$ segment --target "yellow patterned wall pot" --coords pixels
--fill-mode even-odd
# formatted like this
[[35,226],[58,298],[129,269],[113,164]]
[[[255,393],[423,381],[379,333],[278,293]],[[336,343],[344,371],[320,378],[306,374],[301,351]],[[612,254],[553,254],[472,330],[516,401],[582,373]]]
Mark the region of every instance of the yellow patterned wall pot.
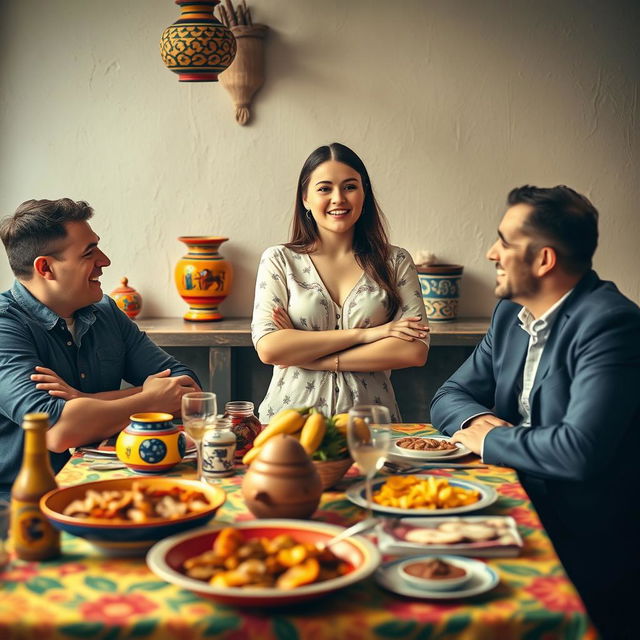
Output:
[[175,269],[175,281],[179,294],[189,306],[189,310],[184,316],[185,320],[198,321],[213,321],[223,319],[217,307],[227,296],[231,290],[233,279],[233,266],[218,253],[219,246],[229,239],[224,237],[204,236],[184,236],[177,238],[188,246],[188,252],[178,262]]
[[181,82],[210,82],[218,80],[218,74],[225,70],[233,61],[236,51],[236,41],[231,31],[214,17],[213,10],[220,0],[174,0],[181,8],[181,16],[175,23],[165,29],[161,37],[160,48],[162,59],[168,69],[178,74]]

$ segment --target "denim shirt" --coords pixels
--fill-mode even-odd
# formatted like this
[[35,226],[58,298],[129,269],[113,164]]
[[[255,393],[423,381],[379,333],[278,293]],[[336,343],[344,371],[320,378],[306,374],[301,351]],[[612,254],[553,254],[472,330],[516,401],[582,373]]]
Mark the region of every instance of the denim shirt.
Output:
[[[66,401],[49,395],[47,391],[36,389],[36,383],[30,379],[37,366],[49,367],[73,387],[87,394],[121,389],[122,379],[134,386],[141,386],[148,376],[169,368],[172,376],[185,374],[198,381],[196,374],[157,346],[105,295],[100,302],[81,309],[74,314],[75,326],[75,342],[64,319],[33,297],[23,285],[16,281],[11,290],[0,294],[0,491],[8,491],[20,468],[23,448],[23,433],[20,425],[25,414],[33,412],[49,413],[51,426],[59,419]],[[69,452],[59,453],[50,453],[54,471],[58,471],[69,457]]]

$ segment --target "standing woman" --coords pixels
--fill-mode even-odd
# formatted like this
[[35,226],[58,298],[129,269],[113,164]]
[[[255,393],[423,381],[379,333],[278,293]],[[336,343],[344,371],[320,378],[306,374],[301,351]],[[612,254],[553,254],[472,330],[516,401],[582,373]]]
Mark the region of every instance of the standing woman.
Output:
[[426,362],[429,344],[429,331],[415,267],[407,251],[389,244],[383,223],[384,219],[373,194],[367,170],[358,156],[344,145],[335,143],[316,149],[305,162],[299,177],[290,243],[269,248],[263,253],[258,270],[252,326],[252,340],[262,362],[274,365],[273,377],[266,396],[259,409],[260,420],[265,423],[282,408],[314,406],[329,415],[346,411],[356,404],[382,404],[390,409],[392,422],[400,422],[400,416],[390,380],[390,370],[422,365]]

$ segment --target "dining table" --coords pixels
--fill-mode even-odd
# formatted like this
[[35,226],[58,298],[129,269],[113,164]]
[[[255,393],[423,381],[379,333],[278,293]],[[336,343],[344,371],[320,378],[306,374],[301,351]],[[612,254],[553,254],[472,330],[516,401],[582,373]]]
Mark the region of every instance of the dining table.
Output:
[[[168,583],[155,575],[147,566],[144,557],[107,556],[82,538],[62,534],[62,553],[58,558],[44,562],[30,562],[13,559],[0,574],[0,639],[5,640],[30,639],[45,640],[90,638],[98,640],[195,640],[203,638],[278,640],[330,640],[341,639],[426,640],[430,639],[503,640],[597,639],[597,634],[572,583],[568,579],[548,537],[513,469],[488,465],[479,469],[480,459],[472,454],[455,461],[475,468],[428,470],[430,474],[456,479],[476,481],[492,487],[499,499],[481,513],[489,515],[510,515],[515,521],[524,544],[520,556],[482,558],[499,575],[499,584],[487,593],[464,599],[434,600],[401,596],[382,588],[373,577],[313,601],[282,608],[265,609],[224,605]],[[324,492],[313,520],[348,526],[365,517],[367,512],[347,498],[345,490],[362,479],[355,464],[335,486]],[[133,475],[128,469],[92,470],[93,461],[76,452],[57,476],[59,486]],[[253,519],[243,500],[241,489],[244,467],[239,463],[233,476],[216,481],[228,494],[214,521],[236,522]],[[396,435],[426,436],[436,432],[430,424],[393,424]],[[165,475],[195,478],[195,460],[184,460]]]

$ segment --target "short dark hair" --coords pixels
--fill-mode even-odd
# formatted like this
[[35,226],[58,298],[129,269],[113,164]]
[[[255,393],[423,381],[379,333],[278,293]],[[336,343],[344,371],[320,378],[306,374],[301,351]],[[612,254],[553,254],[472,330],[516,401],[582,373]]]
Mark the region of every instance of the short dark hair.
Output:
[[509,206],[524,203],[532,206],[532,211],[523,225],[523,232],[537,241],[534,250],[549,245],[556,250],[558,262],[567,272],[578,274],[586,273],[592,266],[592,258],[598,244],[598,211],[586,197],[563,184],[548,189],[525,185],[514,189],[509,194],[507,200]]
[[23,202],[12,216],[5,217],[0,223],[0,237],[5,247],[11,268],[15,276],[30,279],[33,274],[33,262],[39,255],[50,255],[55,252],[57,243],[68,235],[64,224],[69,222],[86,221],[93,215],[93,209],[84,201],[74,201],[68,198],[55,200],[30,200]]

